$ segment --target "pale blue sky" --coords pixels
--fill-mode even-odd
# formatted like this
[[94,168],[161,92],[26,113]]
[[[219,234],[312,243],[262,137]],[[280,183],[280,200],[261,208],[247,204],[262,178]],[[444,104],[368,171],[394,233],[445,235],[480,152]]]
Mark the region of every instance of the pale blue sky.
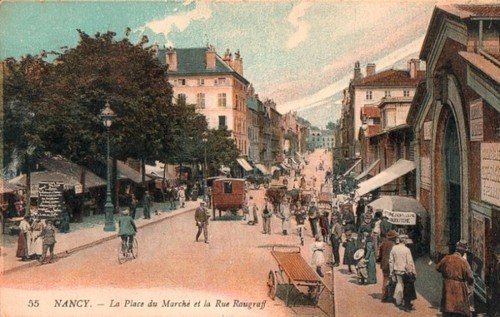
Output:
[[[405,65],[406,58],[417,57],[434,5],[433,1],[394,1],[390,2],[342,1],[303,2],[297,1],[251,2],[196,2],[188,1],[149,2],[143,1],[101,2],[5,2],[0,5],[0,58],[19,57],[25,54],[37,54],[41,49],[58,51],[61,46],[75,46],[78,38],[77,28],[90,34],[111,30],[122,36],[127,25],[135,31],[131,38],[136,41],[143,32],[161,44],[167,43],[177,47],[195,47],[205,45],[208,39],[221,55],[229,47],[232,51],[240,49],[244,62],[245,77],[252,82],[260,96],[274,98],[283,111],[334,102],[341,88],[345,86],[355,61],[359,60],[363,67],[369,62],[377,62],[377,69]],[[390,58],[383,58],[391,53]]]

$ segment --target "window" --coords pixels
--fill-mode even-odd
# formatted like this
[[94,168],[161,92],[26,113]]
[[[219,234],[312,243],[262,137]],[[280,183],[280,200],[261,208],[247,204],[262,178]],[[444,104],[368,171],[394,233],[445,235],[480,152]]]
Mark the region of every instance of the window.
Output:
[[198,93],[197,96],[197,106],[200,108],[204,109],[205,107],[205,94],[203,93]]
[[224,194],[231,194],[232,192],[232,182],[228,181],[224,182],[223,181],[223,186]]
[[185,86],[186,84],[186,79],[178,79],[178,84],[182,86]]
[[226,116],[219,116],[219,128],[225,127],[226,125]]
[[237,95],[236,94],[235,99],[236,101],[233,108],[234,109],[238,110],[239,108],[239,96]]
[[372,91],[367,91],[366,94],[366,99],[368,100],[372,100]]
[[403,93],[404,97],[409,97],[410,95],[410,91],[408,90],[404,90]]
[[215,85],[226,85],[226,78],[219,78],[215,80]]
[[387,90],[385,92],[385,97],[387,98],[391,97],[391,91]]
[[202,78],[200,79],[198,79],[198,85],[200,86],[204,86],[205,84],[204,79]]
[[186,95],[181,93],[182,94],[178,94],[178,105],[185,105],[186,103]]
[[218,106],[221,107],[226,107],[226,93],[219,93],[218,96]]

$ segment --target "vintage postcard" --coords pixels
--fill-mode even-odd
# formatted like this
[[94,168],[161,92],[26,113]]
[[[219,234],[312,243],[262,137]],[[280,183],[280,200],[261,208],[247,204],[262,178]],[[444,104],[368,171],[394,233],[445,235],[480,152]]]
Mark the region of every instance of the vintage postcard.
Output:
[[11,1],[0,1],[0,121],[2,130],[0,177],[1,244],[0,255],[0,317],[127,316],[308,316],[331,317],[414,316],[499,316],[500,273],[500,7],[497,1],[363,0],[191,1]]

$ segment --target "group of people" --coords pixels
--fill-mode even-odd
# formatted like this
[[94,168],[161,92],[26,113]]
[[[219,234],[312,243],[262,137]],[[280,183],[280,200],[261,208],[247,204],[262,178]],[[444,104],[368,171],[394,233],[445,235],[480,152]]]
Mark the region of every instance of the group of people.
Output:
[[[18,246],[16,256],[23,261],[34,260],[38,260],[43,263],[52,262],[54,255],[54,247],[56,242],[55,237],[56,229],[51,219],[42,220],[42,219],[25,215],[21,221],[19,227],[20,230],[18,238]],[[51,252],[49,258],[47,258],[47,251]]]

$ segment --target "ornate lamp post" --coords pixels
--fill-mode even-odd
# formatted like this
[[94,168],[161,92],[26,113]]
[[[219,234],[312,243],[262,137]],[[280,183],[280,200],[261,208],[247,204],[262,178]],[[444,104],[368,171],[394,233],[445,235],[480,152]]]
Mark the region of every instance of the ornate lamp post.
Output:
[[208,134],[205,130],[202,135],[202,140],[204,144],[204,169],[203,174],[204,178],[203,181],[203,185],[204,201],[206,202],[208,198],[207,191],[207,146],[208,138]]
[[105,222],[104,231],[115,231],[116,229],[113,215],[114,207],[111,197],[111,190],[110,181],[111,177],[110,150],[110,127],[113,121],[116,116],[110,107],[109,102],[106,102],[105,107],[101,112],[100,117],[103,123],[107,130],[107,184],[106,201],[104,206],[105,214]]

